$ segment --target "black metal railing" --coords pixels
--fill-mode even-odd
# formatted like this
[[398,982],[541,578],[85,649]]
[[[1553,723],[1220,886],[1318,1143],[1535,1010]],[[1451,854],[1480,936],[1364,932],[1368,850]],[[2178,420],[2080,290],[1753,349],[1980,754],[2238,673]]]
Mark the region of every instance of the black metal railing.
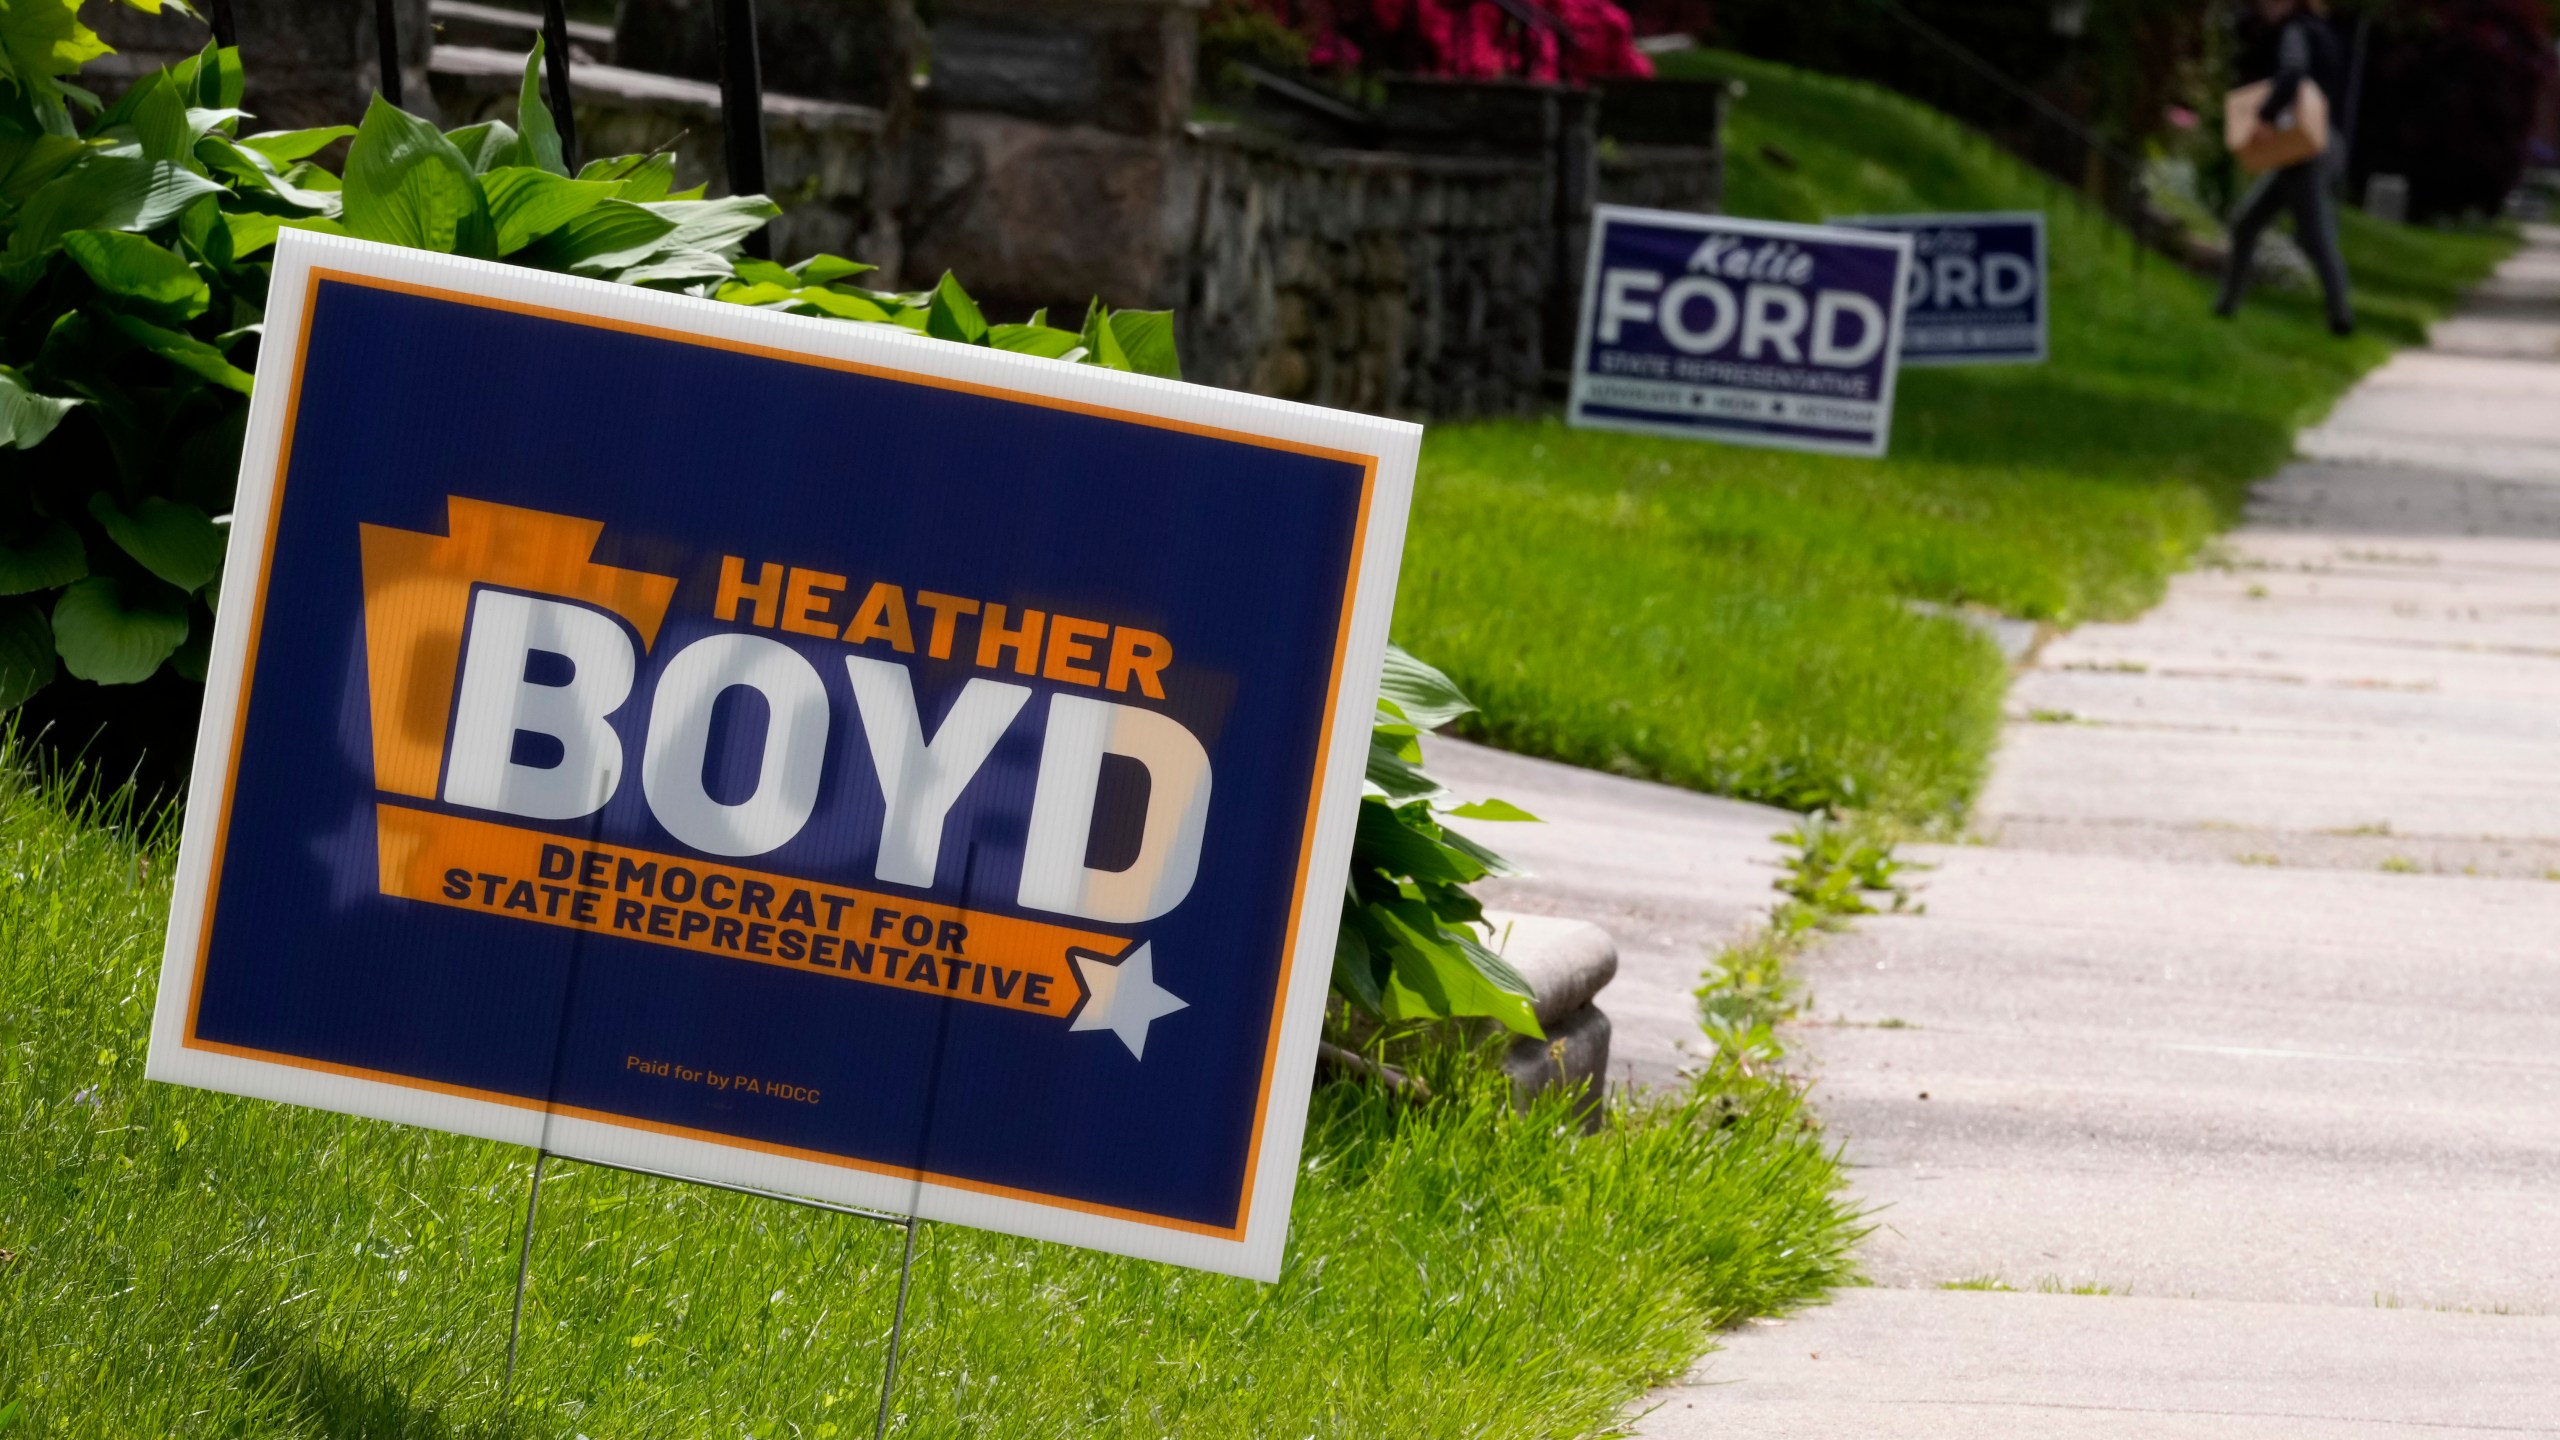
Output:
[[[758,49],[755,0],[716,0],[714,15],[720,67],[721,114],[725,143],[723,159],[732,194],[758,194],[767,190],[763,87]],[[572,71],[573,59],[565,0],[543,0],[542,25],[545,55],[544,92],[561,140],[564,160],[574,174],[578,164]],[[398,0],[373,0],[378,47],[379,92],[390,105],[403,104],[403,57],[397,20]],[[202,10],[218,43],[228,47],[240,44],[232,0],[207,0]],[[747,237],[744,247],[755,258],[769,258],[769,238],[761,229]]]

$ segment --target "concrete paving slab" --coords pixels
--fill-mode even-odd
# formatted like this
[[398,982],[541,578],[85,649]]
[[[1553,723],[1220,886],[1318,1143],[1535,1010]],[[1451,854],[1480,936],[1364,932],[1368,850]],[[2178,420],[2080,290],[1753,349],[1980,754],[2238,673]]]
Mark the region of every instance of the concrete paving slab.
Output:
[[[2455,471],[2481,478],[2549,483],[2560,481],[2560,367],[2502,356],[2415,351],[2396,356],[2343,399],[2325,421],[2298,437],[2297,450],[2316,459]],[[2499,326],[2497,339],[2475,330],[2473,343],[2530,352],[2537,344],[2521,327],[2553,323],[2483,318],[2481,324]]]
[[2548,1375],[2560,1351],[2560,1321],[2353,1307],[2320,1307],[2092,1296],[1874,1289],[1845,1291],[1831,1306],[1749,1331],[1701,1365],[1699,1383],[1657,1392],[1639,1433],[1668,1440],[1859,1440],[1882,1436],[1937,1440],[2030,1435],[2039,1440],[2373,1440],[2393,1436],[2480,1440],[2560,1434]]
[[1670,1083],[1701,1058],[1694,989],[1708,959],[1762,925],[1777,897],[1771,889],[1782,851],[1772,838],[1797,823],[1789,812],[1511,754],[1435,735],[1424,741],[1428,769],[1467,798],[1504,798],[1539,816],[1543,824],[1452,822],[1461,830],[1529,869],[1530,876],[1478,886],[1488,907],[1592,921],[1611,933],[1618,945],[1619,972],[1597,1001],[1612,1023],[1611,1079],[1649,1086]]
[[2186,732],[2098,726],[2026,725],[2004,736],[2002,756],[1979,807],[1991,821],[2010,815],[2076,819],[2144,819],[2191,825],[2231,825],[2327,831],[2383,821],[2408,832],[2549,838],[2560,835],[2560,771],[2541,763],[2552,758],[2547,749],[2521,743],[2438,743],[2426,734],[2349,738]]

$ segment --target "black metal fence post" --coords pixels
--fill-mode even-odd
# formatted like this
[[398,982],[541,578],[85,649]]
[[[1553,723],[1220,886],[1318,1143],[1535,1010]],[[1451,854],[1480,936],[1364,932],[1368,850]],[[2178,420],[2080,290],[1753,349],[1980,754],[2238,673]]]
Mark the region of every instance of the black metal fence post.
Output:
[[396,0],[375,0],[374,11],[377,29],[379,77],[378,92],[386,102],[396,108],[403,106],[401,55],[398,32]]
[[546,96],[561,143],[564,165],[573,175],[578,172],[576,128],[571,81],[571,56],[564,0],[545,0],[543,25],[546,60],[545,86]]
[[237,26],[230,0],[208,0],[204,7],[204,14],[217,44],[224,48],[236,48],[238,44]]
[[[721,72],[722,112],[729,189],[737,196],[766,192],[764,119],[754,0],[716,0],[715,13]],[[747,236],[742,246],[747,254],[757,259],[771,259],[769,232],[761,228]]]

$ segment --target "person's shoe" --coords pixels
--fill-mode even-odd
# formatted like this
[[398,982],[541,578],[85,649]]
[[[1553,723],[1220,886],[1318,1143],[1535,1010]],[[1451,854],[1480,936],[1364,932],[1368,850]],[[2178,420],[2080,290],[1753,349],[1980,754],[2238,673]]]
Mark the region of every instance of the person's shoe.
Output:
[[2333,336],[2348,337],[2355,333],[2355,323],[2352,317],[2330,317],[2328,327]]
[[2214,318],[2227,321],[2233,319],[2236,313],[2237,306],[2235,302],[2228,300],[2217,300],[2211,309]]

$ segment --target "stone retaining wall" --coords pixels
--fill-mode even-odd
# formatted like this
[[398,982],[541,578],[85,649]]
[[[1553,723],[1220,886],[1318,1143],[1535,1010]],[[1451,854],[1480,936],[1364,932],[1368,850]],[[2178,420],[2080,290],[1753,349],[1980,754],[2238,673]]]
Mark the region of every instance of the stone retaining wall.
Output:
[[1543,308],[1548,289],[1553,183],[1549,167],[1536,161],[1310,148],[1270,141],[1224,128],[1195,127],[1188,137],[1196,173],[1196,212],[1180,305],[1180,334],[1191,374],[1206,383],[1374,413],[1444,416],[1508,412],[1532,403],[1540,391]]

